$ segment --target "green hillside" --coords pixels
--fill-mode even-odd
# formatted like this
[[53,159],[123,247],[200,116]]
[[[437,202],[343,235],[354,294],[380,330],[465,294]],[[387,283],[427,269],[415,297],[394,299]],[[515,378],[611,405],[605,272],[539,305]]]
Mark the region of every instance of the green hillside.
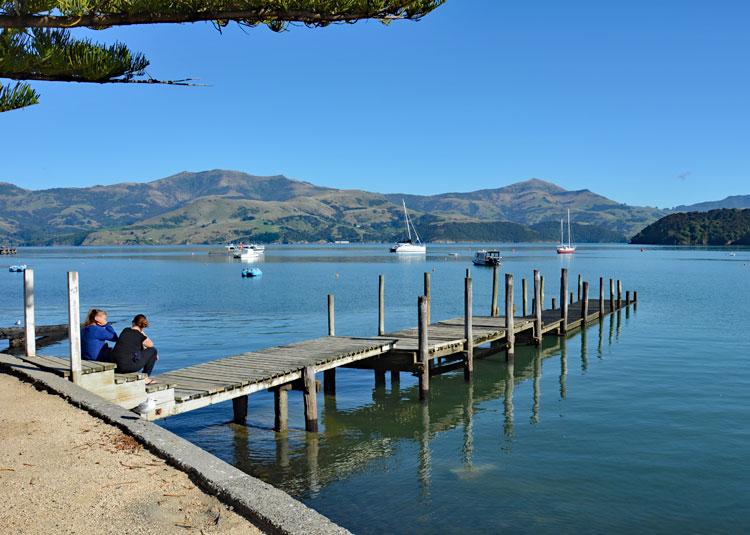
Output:
[[213,170],[196,173],[183,173],[147,183],[126,183],[85,188],[59,188],[37,191],[26,190],[9,183],[0,183],[0,244],[160,244],[211,243],[240,240],[282,242],[347,240],[354,241],[391,241],[401,237],[403,230],[402,198],[406,200],[415,222],[429,240],[558,240],[555,219],[570,209],[576,241],[619,241],[667,213],[653,208],[633,207],[617,203],[588,191],[567,191],[551,183],[535,179],[496,189],[428,196],[417,196],[326,188],[280,176],[259,177],[235,171]]
[[681,245],[750,245],[750,209],[719,209],[706,212],[698,212],[678,213],[667,216],[648,226],[631,239],[631,243],[638,244]]

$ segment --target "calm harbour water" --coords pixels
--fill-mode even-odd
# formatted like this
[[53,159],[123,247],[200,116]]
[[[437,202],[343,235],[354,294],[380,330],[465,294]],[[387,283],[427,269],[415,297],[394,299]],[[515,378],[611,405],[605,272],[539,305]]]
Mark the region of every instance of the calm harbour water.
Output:
[[[750,337],[750,250],[692,249],[583,245],[574,257],[559,258],[551,245],[501,245],[504,272],[514,272],[517,285],[537,267],[546,278],[546,303],[558,293],[560,267],[569,267],[573,282],[579,272],[592,283],[592,295],[598,295],[598,276],[620,278],[625,288],[639,291],[638,309],[616,314],[564,339],[546,338],[543,348],[518,347],[514,364],[509,368],[502,353],[477,362],[474,382],[467,386],[460,372],[432,378],[430,404],[419,404],[415,378],[402,372],[400,385],[375,389],[372,371],[338,370],[336,400],[319,398],[321,434],[305,434],[301,392],[290,393],[290,431],[282,437],[273,432],[272,396],[266,393],[250,396],[249,426],[229,425],[231,402],[165,420],[160,424],[238,467],[281,488],[356,533],[562,532],[593,533],[644,530],[655,532],[742,532],[750,529]],[[414,325],[424,271],[432,272],[432,321],[463,314],[463,274],[477,245],[431,245],[426,259],[397,259],[383,245],[353,246],[271,246],[260,263],[262,279],[241,279],[241,264],[204,247],[79,248],[24,248],[18,257],[2,258],[2,266],[26,262],[36,270],[37,324],[66,322],[66,270],[80,272],[82,308],[105,307],[119,331],[135,313],[145,312],[152,321],[151,334],[162,354],[156,372],[256,349],[321,336],[326,333],[326,293],[336,294],[336,334],[373,335],[377,327],[377,275],[386,275],[386,331]],[[0,325],[9,325],[22,317],[22,275],[4,272],[0,278]],[[490,311],[491,270],[473,267],[475,315]],[[41,353],[67,355],[64,342]]]

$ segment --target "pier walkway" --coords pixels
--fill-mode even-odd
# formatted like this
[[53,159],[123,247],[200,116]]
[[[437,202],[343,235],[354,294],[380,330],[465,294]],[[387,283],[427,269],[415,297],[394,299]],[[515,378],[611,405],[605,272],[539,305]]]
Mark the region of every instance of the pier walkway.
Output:
[[[560,309],[552,298],[552,307],[541,310],[536,315],[535,302],[543,302],[543,281],[535,271],[534,296],[530,316],[527,309],[526,280],[523,281],[522,314],[518,315],[514,302],[512,274],[506,275],[505,317],[497,313],[497,284],[493,284],[492,309],[495,314],[488,316],[472,316],[471,279],[467,274],[465,281],[465,305],[470,321],[462,316],[429,323],[429,276],[425,277],[425,295],[419,298],[419,325],[414,328],[385,333],[383,327],[383,285],[381,276],[379,336],[369,337],[335,336],[334,331],[333,295],[328,298],[328,336],[226,357],[153,376],[157,384],[145,385],[144,374],[114,374],[114,365],[81,361],[78,337],[71,341],[71,358],[33,355],[20,357],[30,364],[70,378],[85,387],[127,408],[132,408],[148,400],[140,415],[146,419],[156,420],[232,399],[234,422],[244,423],[247,415],[248,395],[265,390],[274,392],[275,429],[281,431],[287,428],[287,394],[290,389],[304,392],[306,430],[315,432],[318,427],[317,393],[320,388],[315,375],[323,372],[323,388],[327,396],[335,396],[335,368],[346,367],[374,370],[376,384],[385,382],[385,373],[389,370],[394,381],[402,371],[419,375],[421,398],[426,399],[429,389],[429,376],[464,367],[465,379],[471,380],[475,348],[478,358],[505,350],[507,359],[513,359],[515,342],[540,344],[544,335],[562,336],[636,302],[638,294],[627,292],[623,301],[621,284],[617,280],[617,296],[615,300],[614,281],[610,280],[610,299],[604,300],[604,279],[600,279],[599,300],[589,300],[588,285],[579,279],[577,301],[567,287],[567,270],[563,268],[559,296],[566,301]],[[76,310],[72,317],[77,320],[77,273],[70,273],[71,308]],[[71,321],[69,332],[78,334],[80,326]],[[25,303],[34,303],[27,295]]]

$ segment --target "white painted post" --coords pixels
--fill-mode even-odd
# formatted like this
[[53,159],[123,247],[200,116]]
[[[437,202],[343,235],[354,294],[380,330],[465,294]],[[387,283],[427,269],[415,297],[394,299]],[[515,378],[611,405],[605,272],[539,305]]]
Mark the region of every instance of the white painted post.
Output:
[[35,356],[36,352],[35,318],[34,299],[34,275],[32,269],[26,269],[24,273],[24,315],[25,337],[25,347],[27,356]]
[[77,272],[68,272],[68,300],[69,322],[70,363],[71,375],[72,381],[77,384],[80,380],[82,367],[81,362],[80,316],[79,305],[79,285]]

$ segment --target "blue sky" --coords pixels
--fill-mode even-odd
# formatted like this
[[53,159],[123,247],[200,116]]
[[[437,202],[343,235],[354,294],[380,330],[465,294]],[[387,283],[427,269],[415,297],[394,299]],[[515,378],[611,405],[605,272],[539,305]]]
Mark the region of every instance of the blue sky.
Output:
[[32,108],[0,115],[3,137],[0,179],[33,189],[152,180],[184,170],[235,169],[255,174],[282,174],[327,186],[425,194],[496,187],[532,177],[547,179],[570,189],[589,189],[626,203],[667,206],[750,193],[750,34],[746,29],[750,8],[746,1],[642,0],[623,2],[536,0],[509,2],[494,0],[449,0],[445,6],[418,23],[402,22],[387,26],[372,22],[319,29],[295,28],[279,35],[262,28],[245,31],[233,26],[220,33],[207,24],[122,28],[90,33],[100,41],[122,40],[151,59],[150,75],[159,78],[197,77],[210,87],[105,86],[37,83],[43,102]]

